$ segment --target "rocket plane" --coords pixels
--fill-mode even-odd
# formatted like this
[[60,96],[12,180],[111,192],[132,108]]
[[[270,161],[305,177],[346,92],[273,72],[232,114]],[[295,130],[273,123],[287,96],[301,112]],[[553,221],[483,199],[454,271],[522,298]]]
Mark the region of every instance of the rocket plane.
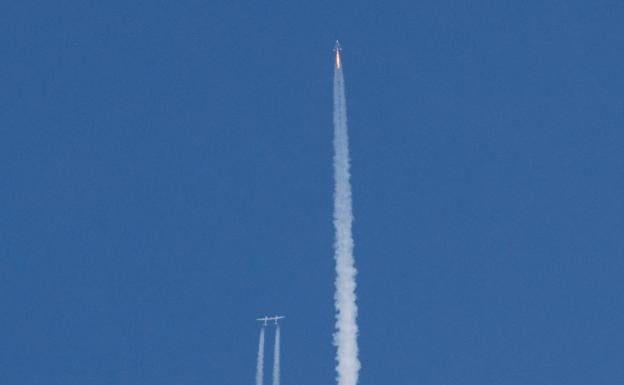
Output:
[[340,53],[342,50],[342,48],[338,40],[336,40],[335,47],[334,46],[335,58],[335,63],[336,69],[341,69],[341,60]]

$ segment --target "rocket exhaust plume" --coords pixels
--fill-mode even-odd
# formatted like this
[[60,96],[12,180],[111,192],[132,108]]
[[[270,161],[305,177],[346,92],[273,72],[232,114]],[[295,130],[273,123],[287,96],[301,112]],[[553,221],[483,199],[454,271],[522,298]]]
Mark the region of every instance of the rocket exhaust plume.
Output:
[[257,357],[256,380],[256,385],[263,385],[264,357],[264,353],[265,327],[263,326],[260,333],[258,351]]
[[274,349],[273,370],[273,380],[272,385],[280,385],[280,329],[279,324],[276,328],[275,337]]
[[338,385],[356,385],[361,364],[358,358],[358,348],[357,337],[358,333],[356,295],[356,272],[353,254],[352,221],[353,221],[350,176],[349,146],[346,113],[346,103],[343,72],[340,54],[341,48],[337,40],[335,48],[336,54],[334,73],[334,83],[333,96],[334,102],[333,113],[334,135],[333,141],[334,149],[334,156],[333,160],[335,189],[334,195],[335,259],[336,265],[335,298],[336,318],[334,340],[334,344],[337,348],[337,377]]

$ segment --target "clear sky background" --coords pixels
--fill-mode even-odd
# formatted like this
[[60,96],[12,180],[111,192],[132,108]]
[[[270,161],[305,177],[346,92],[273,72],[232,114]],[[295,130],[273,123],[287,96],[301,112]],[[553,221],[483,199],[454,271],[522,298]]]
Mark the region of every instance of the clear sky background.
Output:
[[253,383],[259,327],[253,319],[266,313],[286,314],[282,335],[283,385],[314,385],[334,383],[332,208],[332,49],[336,38],[343,42],[351,141],[362,370],[361,385],[592,385],[624,383],[624,8],[622,1],[274,1],[207,1],[17,1],[0,4],[0,383],[10,385],[241,385]]

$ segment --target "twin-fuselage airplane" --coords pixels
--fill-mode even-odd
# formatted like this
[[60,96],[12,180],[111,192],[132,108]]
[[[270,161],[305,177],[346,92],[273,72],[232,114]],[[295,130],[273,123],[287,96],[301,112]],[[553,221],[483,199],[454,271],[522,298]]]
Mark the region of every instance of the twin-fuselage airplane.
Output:
[[277,315],[273,317],[264,316],[266,317],[256,319],[257,321],[264,322],[264,326],[266,326],[269,320],[270,321],[274,321],[276,326],[278,324],[278,320],[285,318],[285,316],[279,316]]

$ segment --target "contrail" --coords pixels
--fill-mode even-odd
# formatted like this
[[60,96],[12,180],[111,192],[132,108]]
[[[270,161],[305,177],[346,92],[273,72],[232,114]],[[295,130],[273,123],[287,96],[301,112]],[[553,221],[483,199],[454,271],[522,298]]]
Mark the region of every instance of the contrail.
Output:
[[358,356],[358,348],[357,337],[358,333],[356,297],[355,293],[356,285],[355,277],[357,272],[354,265],[352,229],[352,200],[351,196],[349,146],[346,113],[346,104],[342,66],[340,54],[340,44],[336,42],[336,50],[333,93],[334,103],[333,119],[334,127],[334,136],[333,140],[334,150],[334,180],[335,184],[334,201],[335,253],[336,268],[335,295],[336,320],[334,338],[334,344],[337,348],[337,379],[339,385],[356,385],[358,381],[358,374],[361,366]]
[[258,351],[257,360],[256,381],[256,385],[263,385],[263,381],[264,359],[264,343],[265,327],[262,327],[260,334]]
[[272,385],[280,385],[280,326],[276,326],[275,339],[274,349],[273,370],[273,380]]

